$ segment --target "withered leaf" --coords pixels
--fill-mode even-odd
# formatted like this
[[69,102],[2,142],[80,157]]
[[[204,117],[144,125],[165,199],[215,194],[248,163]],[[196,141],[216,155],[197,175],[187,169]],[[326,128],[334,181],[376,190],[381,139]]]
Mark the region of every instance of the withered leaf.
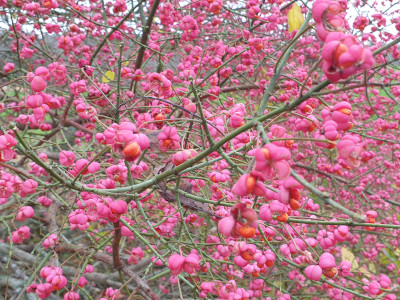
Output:
[[[220,217],[213,213],[208,204],[189,198],[182,194],[180,194],[179,199],[182,206],[183,207],[188,209],[206,213],[213,216]],[[167,189],[167,185],[166,182],[161,182],[158,184],[159,188],[159,193],[166,201],[171,202],[176,201],[176,193],[172,191]],[[154,171],[155,175],[168,170],[174,166],[171,162],[166,165],[161,167],[156,168]],[[186,182],[182,182],[180,187],[185,193],[192,194],[192,188],[191,184]]]
[[154,150],[158,150],[159,149],[157,135],[162,131],[160,130],[152,130],[144,128],[143,128],[139,130],[139,133],[145,134],[148,138],[150,142],[150,148]]

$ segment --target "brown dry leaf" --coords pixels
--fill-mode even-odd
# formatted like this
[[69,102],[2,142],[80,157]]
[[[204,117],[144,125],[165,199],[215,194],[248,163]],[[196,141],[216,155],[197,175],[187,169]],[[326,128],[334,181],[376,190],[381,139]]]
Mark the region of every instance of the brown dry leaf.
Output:
[[[189,198],[184,195],[180,194],[179,199],[182,207],[189,209],[206,213],[217,217],[210,208],[208,204]],[[171,202],[176,201],[176,193],[172,191],[167,189],[167,185],[165,182],[161,182],[158,184],[159,188],[159,193],[166,201]],[[154,168],[154,174],[156,175],[171,169],[173,168],[173,163],[168,163],[167,165],[160,167]],[[192,185],[184,181],[180,183],[180,188],[187,193],[190,194],[192,193]]]
[[[207,203],[200,202],[193,199],[189,198],[184,195],[180,194],[179,197],[180,202],[182,206],[183,207],[189,209],[206,213],[215,216]],[[167,187],[166,183],[159,183],[160,190],[159,191],[160,195],[168,202],[172,202],[176,201],[176,193],[167,189]],[[192,188],[184,187],[181,189],[190,194]]]
[[200,202],[190,198],[185,197],[184,195],[180,195],[180,201],[183,207],[186,208],[197,211],[203,212],[211,215],[216,216],[212,211],[207,203]]
[[144,128],[143,128],[139,130],[139,133],[145,134],[149,139],[150,143],[150,148],[154,150],[159,150],[158,141],[157,137],[161,130],[152,130]]

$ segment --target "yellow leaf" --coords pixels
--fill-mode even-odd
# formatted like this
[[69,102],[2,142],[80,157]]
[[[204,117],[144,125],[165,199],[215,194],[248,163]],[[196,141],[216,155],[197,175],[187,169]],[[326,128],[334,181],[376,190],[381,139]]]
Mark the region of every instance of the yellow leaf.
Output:
[[375,274],[376,273],[376,269],[374,264],[372,263],[371,262],[368,266],[369,269],[372,274]]
[[304,17],[302,13],[301,12],[301,8],[295,3],[288,13],[288,21],[289,31],[291,34],[293,30],[297,30],[300,28],[304,21]]
[[366,268],[362,267],[360,267],[357,271],[365,275],[369,275],[370,273]]
[[352,263],[352,267],[353,269],[357,269],[359,266],[356,260],[355,261],[355,256],[352,252],[352,251],[345,247],[342,247],[341,251],[341,255],[342,261],[346,260]]
[[108,82],[113,81],[115,77],[115,73],[109,70],[110,71],[108,71],[104,74],[106,75],[102,77],[102,82],[104,83]]

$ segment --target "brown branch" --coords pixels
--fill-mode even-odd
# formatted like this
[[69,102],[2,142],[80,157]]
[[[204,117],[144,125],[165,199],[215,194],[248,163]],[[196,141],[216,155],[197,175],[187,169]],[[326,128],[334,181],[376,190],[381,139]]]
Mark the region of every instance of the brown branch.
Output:
[[[121,265],[121,271],[127,275],[135,282],[137,286],[140,290],[142,295],[153,300],[157,300],[160,299],[155,293],[148,285],[145,281],[134,272],[125,266]],[[55,249],[56,252],[63,252],[78,253],[81,255],[91,255],[91,251],[81,248],[70,247],[58,245]],[[113,258],[107,255],[99,253],[95,253],[92,257],[96,260],[107,264],[111,266],[114,266]]]
[[59,205],[57,202],[53,202],[48,211],[47,218],[46,218],[48,222],[48,228],[50,233],[53,233],[59,230],[59,227],[58,227],[56,218],[58,209],[59,209]]
[[79,130],[83,132],[92,136],[94,135],[93,131],[89,130],[89,129],[82,125],[77,122],[79,120],[74,120],[66,118],[67,119],[63,120],[63,116],[56,115],[54,112],[49,111],[48,113],[53,117],[59,119],[61,125],[68,125],[74,127]]
[[152,7],[147,20],[145,27],[144,27],[142,36],[141,41],[142,46],[139,49],[136,61],[135,62],[135,70],[140,69],[142,65],[145,51],[147,46],[148,39],[151,29],[151,27],[155,14],[160,3],[160,0],[155,0]]
[[113,222],[114,228],[114,238],[112,243],[113,253],[112,252],[113,258],[114,268],[117,270],[121,270],[122,265],[119,252],[120,248],[120,241],[122,236],[121,233],[121,229],[119,225],[119,222],[115,222],[114,224]]
[[[71,94],[70,98],[68,100],[62,116],[62,118],[60,118],[61,124],[64,125],[64,123],[65,123],[67,119],[68,113],[72,105],[74,97],[75,96]],[[81,76],[80,80],[82,78]]]
[[10,170],[14,171],[14,172],[19,174],[27,178],[35,180],[34,179],[34,177],[29,174],[26,173],[13,166],[11,166],[3,162],[0,162],[0,166],[1,166]]
[[[85,273],[84,276],[88,281],[92,281],[105,286],[110,286],[114,288],[118,288],[118,289],[122,287],[122,283],[115,281],[118,277],[116,273],[114,274],[107,274],[94,272],[92,273]],[[12,255],[16,260],[20,260],[29,265],[36,265],[38,258],[35,256],[29,253],[33,249],[29,249],[27,253],[26,251],[22,249],[25,245],[18,246],[14,245],[13,248]],[[77,269],[72,267],[62,266],[64,276],[75,276],[77,272]],[[8,256],[9,252],[9,244],[4,243],[0,243],[0,253],[3,256]],[[132,291],[136,288],[132,286],[128,286]]]
[[47,226],[50,224],[48,220],[39,216],[33,216],[32,219],[34,219],[40,222],[41,222]]
[[92,131],[80,124],[72,120],[68,119],[66,119],[65,122],[66,125],[69,125],[74,127],[78,129],[83,132],[92,136],[94,135],[93,131]]
[[[92,64],[97,55],[103,47],[106,42],[113,33],[118,30],[121,26],[131,15],[139,4],[138,4],[131,9],[124,18],[122,18],[118,24],[110,30],[107,34],[99,44],[92,55],[91,56],[89,60],[89,65],[93,65]],[[70,110],[74,97],[72,94],[68,101],[62,117],[60,120],[62,124],[66,123],[69,110]],[[80,79],[84,78],[81,74]]]
[[[257,89],[261,88],[259,86],[255,85],[242,85],[240,86],[234,86],[222,88],[220,92],[221,94],[223,93],[227,93],[235,91],[244,90]],[[199,97],[201,100],[205,98],[209,97],[209,95],[204,95]]]
[[16,78],[12,80],[1,85],[0,84],[0,88],[2,88],[11,84],[12,83],[13,83],[22,79],[25,79],[26,77],[27,76],[23,76]]

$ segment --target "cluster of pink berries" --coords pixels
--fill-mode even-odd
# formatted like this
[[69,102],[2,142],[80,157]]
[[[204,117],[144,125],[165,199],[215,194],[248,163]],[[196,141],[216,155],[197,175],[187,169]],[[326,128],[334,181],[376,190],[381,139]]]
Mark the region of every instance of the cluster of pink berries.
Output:
[[372,52],[368,49],[363,47],[354,35],[344,33],[348,27],[347,21],[345,19],[345,12],[347,8],[347,1],[339,0],[318,0],[314,2],[312,10],[313,17],[317,25],[317,33],[320,38],[325,44],[321,54],[323,60],[322,69],[327,78],[333,82],[337,82],[341,79],[345,79],[361,70],[368,70],[373,66],[374,62]]
[[[322,148],[330,149],[337,148],[338,152],[338,162],[344,167],[350,169],[350,168],[359,167],[363,155],[364,147],[359,137],[355,135],[347,133],[345,133],[353,128],[353,121],[354,117],[352,111],[352,107],[350,103],[346,101],[342,101],[332,106],[326,107],[321,110],[322,125],[312,114],[313,108],[317,107],[317,102],[310,99],[301,106],[299,106],[299,113],[304,117],[295,119],[296,128],[306,133],[314,132],[313,136],[316,140],[315,145]],[[336,143],[334,142],[340,139],[340,141]]]
[[200,263],[199,265],[200,259],[197,250],[193,249],[190,253],[190,254],[185,257],[186,256],[175,254],[171,255],[168,260],[168,267],[171,271],[171,274],[175,276],[179,275],[182,271],[184,271],[189,274],[192,274],[200,270]]
[[0,161],[9,161],[15,157],[15,152],[12,148],[16,146],[17,142],[13,136],[9,134],[4,134],[0,136]]
[[349,276],[352,265],[349,261],[341,261],[339,268],[336,264],[336,261],[333,255],[327,252],[325,252],[320,256],[318,265],[310,265],[305,268],[304,272],[308,279],[318,281],[321,279],[322,274],[329,278],[335,277],[340,271],[340,275],[345,276]]
[[[49,266],[44,266],[40,271],[40,277],[46,281],[43,283],[36,284],[32,284],[26,289],[27,293],[35,293],[40,299],[44,299],[49,297],[54,292],[63,289],[67,284],[67,278],[63,275],[63,271],[61,267]],[[81,298],[78,293],[73,291],[69,291],[64,295],[63,300],[77,300]],[[79,280],[77,281],[77,285],[81,288],[88,284],[88,280],[84,276],[80,276]],[[94,273],[94,266],[87,264],[83,273]],[[101,298],[106,300],[113,299],[115,292],[113,292],[110,298]],[[106,292],[106,297],[114,289],[110,288]]]
[[137,132],[137,128],[133,123],[129,122],[123,122],[119,124],[114,123],[103,132],[105,133],[98,133],[94,136],[99,143],[112,146],[114,152],[119,152],[124,159],[128,161],[133,161],[140,156],[143,150],[147,149],[150,145],[150,141],[146,135],[141,133],[133,133]]

